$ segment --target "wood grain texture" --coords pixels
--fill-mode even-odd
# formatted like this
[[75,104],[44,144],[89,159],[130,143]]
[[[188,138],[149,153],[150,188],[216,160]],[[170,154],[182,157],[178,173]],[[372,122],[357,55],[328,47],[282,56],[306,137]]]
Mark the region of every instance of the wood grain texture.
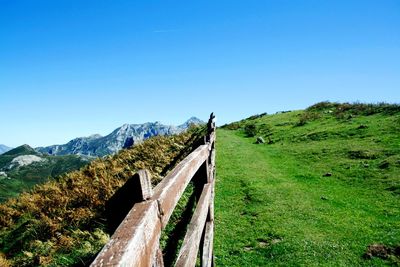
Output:
[[136,204],[118,228],[107,244],[102,250],[91,265],[92,267],[113,266],[128,266],[151,267],[155,258],[159,243],[159,239],[161,232],[161,224],[158,211],[158,206],[156,201],[147,201]]
[[182,195],[187,186],[194,175],[200,167],[207,159],[209,155],[207,145],[201,145],[174,168],[156,187],[152,199],[158,201],[161,215],[162,215],[162,224],[164,228],[168,222],[171,215],[175,207]]
[[195,266],[201,237],[202,233],[204,229],[207,216],[209,209],[210,200],[211,192],[211,184],[205,184],[200,198],[194,213],[187,230],[183,243],[176,262],[175,266],[184,267]]
[[153,266],[151,267],[164,267],[163,253],[162,252],[161,248],[159,247],[156,252],[155,258],[153,262]]
[[151,181],[151,175],[149,171],[145,169],[143,169],[138,171],[138,174],[140,182],[140,189],[142,197],[142,200],[148,200],[152,197],[153,193],[153,191]]
[[214,223],[215,222],[211,221],[206,223],[204,239],[203,255],[202,253],[201,258],[202,256],[201,262],[201,266],[204,267],[210,267],[212,266],[213,258],[213,247],[214,227]]

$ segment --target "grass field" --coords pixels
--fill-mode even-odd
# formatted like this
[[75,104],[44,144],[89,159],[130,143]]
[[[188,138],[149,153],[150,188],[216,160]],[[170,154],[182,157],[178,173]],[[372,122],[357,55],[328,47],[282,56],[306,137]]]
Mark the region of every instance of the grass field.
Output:
[[[400,225],[400,156],[400,114],[385,115],[381,113],[366,115],[343,114],[334,117],[329,109],[310,115],[303,111],[296,111],[242,121],[227,128],[236,130],[219,129],[217,145],[216,224],[215,248],[216,264],[220,266],[366,266],[399,265]],[[382,244],[385,251],[380,257],[373,249],[370,257],[363,256],[371,244]],[[254,144],[258,135],[262,136],[269,144]],[[256,131],[250,134],[245,130],[247,125],[255,125]]]

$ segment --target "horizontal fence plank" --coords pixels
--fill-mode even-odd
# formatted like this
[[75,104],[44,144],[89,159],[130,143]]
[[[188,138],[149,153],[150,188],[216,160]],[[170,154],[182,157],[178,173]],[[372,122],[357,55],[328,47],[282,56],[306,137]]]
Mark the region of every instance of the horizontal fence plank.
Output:
[[113,266],[128,266],[151,267],[156,256],[156,254],[159,244],[159,239],[161,232],[161,223],[159,217],[158,203],[155,201],[147,201],[145,202],[137,203],[128,214],[109,241],[99,254],[91,265],[92,267]]
[[210,221],[206,223],[203,252],[202,259],[201,264],[202,262],[202,267],[210,267],[212,266],[213,256],[213,247],[214,227],[214,221]]
[[205,184],[201,195],[192,218],[189,225],[180,251],[175,266],[183,267],[184,266],[195,266],[198,251],[201,237],[206,221],[209,208],[211,192],[211,184]]
[[175,207],[182,195],[188,184],[202,164],[206,161],[209,155],[208,146],[206,145],[201,145],[194,151],[190,154],[175,167],[156,187],[153,195],[152,200],[157,200],[159,204],[160,211],[163,228],[165,227],[168,222],[171,215]]
[[215,154],[215,150],[214,148],[211,152],[211,165],[214,169],[215,165],[215,158],[216,152]]
[[210,209],[209,216],[209,220],[213,221],[214,219],[214,205],[215,187],[215,150],[214,148],[211,152],[211,163],[209,167],[210,169],[210,174],[209,174],[211,185],[212,183],[211,198]]
[[210,183],[212,184],[211,193],[211,198],[209,208],[209,214],[208,221],[213,221],[214,219],[214,205],[215,189],[215,179]]

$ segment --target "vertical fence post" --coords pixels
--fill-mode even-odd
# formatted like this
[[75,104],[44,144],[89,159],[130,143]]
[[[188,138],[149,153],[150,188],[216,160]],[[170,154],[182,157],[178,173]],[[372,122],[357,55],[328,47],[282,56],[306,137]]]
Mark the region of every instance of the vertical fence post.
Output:
[[[140,170],[129,180],[119,193],[120,201],[116,198],[113,204],[116,209],[116,204],[121,204],[121,200],[125,200],[127,195],[134,199],[136,203],[116,230],[108,243],[102,249],[90,266],[92,267],[113,266],[146,266],[163,267],[163,262],[162,253],[160,249],[159,239],[161,232],[161,223],[159,219],[159,214],[157,202],[151,199],[153,194],[150,171],[145,170]],[[138,241],[134,238],[140,238],[140,249],[136,249]]]
[[201,247],[201,267],[210,267],[214,265],[213,245],[214,233],[214,198],[215,176],[215,117],[213,113],[211,113],[209,120],[207,124],[207,132],[206,139],[209,145],[209,156],[207,160],[208,181],[206,182],[211,184],[211,188],[210,201],[206,223],[205,223]]

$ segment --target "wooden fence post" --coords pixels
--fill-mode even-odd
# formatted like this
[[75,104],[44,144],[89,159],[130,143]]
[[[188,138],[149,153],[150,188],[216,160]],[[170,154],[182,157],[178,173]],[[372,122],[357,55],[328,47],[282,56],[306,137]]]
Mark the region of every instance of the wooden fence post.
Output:
[[110,232],[114,232],[132,208],[134,204],[150,199],[153,193],[151,183],[151,175],[148,170],[140,170],[126,181],[124,185],[117,190],[113,196],[109,199],[105,205],[105,214],[107,218],[107,227]]
[[[92,267],[111,266],[144,266],[163,267],[162,253],[160,249],[159,242],[161,231],[161,223],[157,201],[146,201],[152,197],[153,193],[151,182],[151,176],[148,170],[140,170],[130,179],[136,186],[132,187],[130,183],[124,190],[132,190],[131,195],[136,197],[139,201],[129,212],[123,221],[116,230],[108,243],[103,248],[90,266]],[[141,242],[141,251],[133,249],[133,244]],[[125,192],[120,194],[127,194]],[[139,238],[143,240],[136,240]]]
[[151,198],[153,194],[153,191],[151,181],[151,176],[150,172],[146,169],[142,169],[137,172],[140,184],[139,188],[138,188],[141,195],[141,197],[143,201],[147,200]]
[[209,181],[208,181],[211,185],[211,189],[209,209],[208,213],[207,220],[204,230],[204,241],[203,248],[201,256],[201,267],[210,267],[214,266],[214,253],[213,249],[214,229],[214,206],[215,184],[215,141],[216,133],[215,114],[211,113],[208,124],[208,133],[210,146],[209,163],[208,169],[209,173]]

